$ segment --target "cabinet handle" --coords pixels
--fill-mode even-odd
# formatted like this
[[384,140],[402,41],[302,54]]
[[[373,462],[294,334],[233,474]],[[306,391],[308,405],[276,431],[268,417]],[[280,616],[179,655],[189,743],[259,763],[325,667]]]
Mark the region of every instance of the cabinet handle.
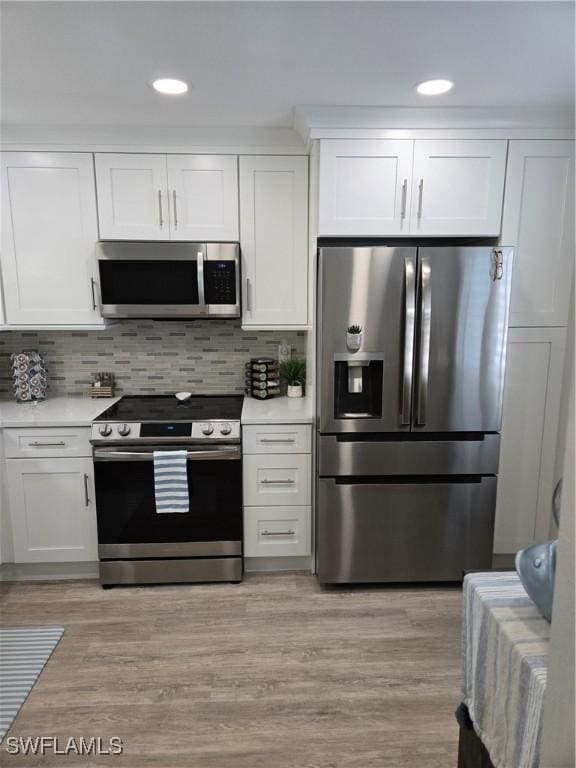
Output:
[[262,484],[279,485],[291,485],[295,483],[295,479],[283,479],[273,480],[263,479],[259,482]]
[[278,536],[291,535],[295,535],[295,531],[290,529],[286,531],[268,531],[266,530],[261,533],[262,536]]
[[249,278],[246,278],[246,310],[249,312],[253,311],[252,310],[251,299],[251,282]]
[[90,504],[89,487],[89,476],[88,474],[84,474],[84,485],[85,501],[85,505],[87,508]]
[[163,212],[162,197],[162,191],[158,189],[158,195],[159,217],[159,226],[162,228],[164,224]]
[[406,219],[407,191],[407,179],[404,179],[402,186],[402,191],[401,214],[401,219]]
[[35,441],[28,443],[29,446],[36,447],[62,447],[66,446],[66,441],[48,442],[44,442]]
[[421,177],[419,184],[419,196],[417,216],[419,219],[422,218],[423,196],[424,179],[422,178]]
[[175,188],[172,193],[173,195],[173,210],[174,224],[176,230],[178,227],[177,203],[177,194]]
[[284,439],[279,439],[261,438],[260,441],[261,443],[274,444],[291,444],[295,443],[295,440],[290,438]]
[[90,280],[91,286],[91,290],[92,302],[93,310],[96,311],[97,309],[97,304],[95,292],[96,282],[91,276]]

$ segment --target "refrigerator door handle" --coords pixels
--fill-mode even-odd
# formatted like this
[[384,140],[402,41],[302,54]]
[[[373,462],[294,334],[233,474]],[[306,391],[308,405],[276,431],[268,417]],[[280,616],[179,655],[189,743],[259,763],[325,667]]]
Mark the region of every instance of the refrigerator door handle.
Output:
[[415,267],[414,260],[410,257],[406,257],[404,266],[405,294],[404,339],[400,412],[400,426],[410,425],[412,380],[413,376],[413,349],[415,325]]
[[416,418],[416,425],[421,426],[426,425],[428,389],[430,346],[431,326],[431,269],[429,260],[426,256],[422,256],[420,264],[420,321],[418,375],[417,383]]

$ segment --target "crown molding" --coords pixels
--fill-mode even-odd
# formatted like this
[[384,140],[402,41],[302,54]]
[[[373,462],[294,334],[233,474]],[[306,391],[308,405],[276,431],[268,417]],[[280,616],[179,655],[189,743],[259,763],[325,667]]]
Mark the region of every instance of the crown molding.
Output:
[[294,109],[294,127],[307,147],[312,140],[327,138],[454,138],[462,137],[479,138],[572,138],[574,134],[574,111],[570,108],[522,108],[440,107],[436,108],[402,107],[299,106]]

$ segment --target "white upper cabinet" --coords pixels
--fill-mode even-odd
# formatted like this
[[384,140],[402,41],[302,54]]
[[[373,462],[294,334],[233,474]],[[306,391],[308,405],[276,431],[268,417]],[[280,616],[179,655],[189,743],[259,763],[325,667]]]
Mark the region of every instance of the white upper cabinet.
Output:
[[170,235],[167,183],[166,156],[150,154],[96,154],[95,159],[100,239],[123,240],[168,240]]
[[561,326],[567,324],[574,259],[574,145],[572,141],[550,140],[511,140],[509,151],[501,242],[515,247],[510,320],[510,326]]
[[301,326],[307,324],[308,244],[308,158],[300,156],[246,156],[240,158],[240,239],[242,255],[243,293],[243,326]]
[[232,155],[95,154],[100,238],[104,240],[170,240],[216,242],[238,240],[238,179],[237,156]]
[[500,234],[506,160],[507,140],[450,140],[420,140],[415,142],[410,226],[411,233],[423,236],[496,236]]
[[412,170],[413,140],[327,140],[322,142],[320,156],[319,235],[375,235],[398,235],[407,234],[409,230],[410,191]]
[[320,151],[319,212],[319,236],[497,236],[500,232],[507,146],[507,140],[401,140],[322,140]]
[[76,153],[4,152],[2,156],[2,267],[6,320],[11,325],[101,325],[102,321],[97,310],[94,253],[94,245],[98,237],[92,154]]
[[192,240],[213,242],[230,241],[238,241],[238,162],[236,156],[226,155],[168,155],[168,196],[171,216],[170,220],[171,240]]

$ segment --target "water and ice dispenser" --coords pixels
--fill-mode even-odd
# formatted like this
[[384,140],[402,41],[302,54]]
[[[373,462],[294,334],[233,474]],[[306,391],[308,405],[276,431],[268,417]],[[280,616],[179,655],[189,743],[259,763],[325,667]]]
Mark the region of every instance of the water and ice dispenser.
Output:
[[334,418],[378,418],[382,417],[383,383],[383,353],[343,353],[334,355]]

